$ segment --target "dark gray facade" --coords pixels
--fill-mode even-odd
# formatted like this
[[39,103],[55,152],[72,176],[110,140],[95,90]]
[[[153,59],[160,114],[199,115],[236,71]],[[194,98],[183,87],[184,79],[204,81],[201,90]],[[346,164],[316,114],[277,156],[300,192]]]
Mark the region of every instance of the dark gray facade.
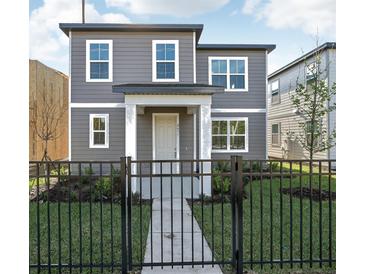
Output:
[[[201,25],[185,25],[179,29],[177,24],[173,27],[149,28],[140,28],[130,29],[126,27],[110,26],[110,29],[102,24],[95,26],[61,27],[70,38],[70,101],[71,105],[70,118],[70,159],[75,160],[116,160],[126,153],[125,97],[124,93],[114,92],[112,86],[131,84],[153,84],[152,75],[152,40],[179,40],[179,84],[209,84],[208,57],[212,56],[237,57],[248,57],[248,92],[232,91],[219,92],[212,95],[211,117],[248,117],[248,152],[241,153],[246,159],[262,159],[266,157],[266,111],[267,77],[267,54],[276,46],[270,45],[217,45],[213,47],[207,45],[199,46],[198,40],[202,29]],[[188,111],[189,106],[176,106],[172,105],[168,107],[154,106],[145,106],[142,114],[137,115],[137,128],[136,132],[137,148],[136,154],[138,159],[152,159],[152,113],[179,113],[180,159],[186,159],[199,158],[200,144],[200,120],[199,115],[194,115]],[[113,82],[86,82],[86,40],[113,40]],[[109,114],[109,148],[89,148],[89,115],[98,113]],[[231,153],[212,153],[212,158],[228,158]],[[194,139],[196,153],[194,156]],[[198,106],[196,114],[200,112]]]

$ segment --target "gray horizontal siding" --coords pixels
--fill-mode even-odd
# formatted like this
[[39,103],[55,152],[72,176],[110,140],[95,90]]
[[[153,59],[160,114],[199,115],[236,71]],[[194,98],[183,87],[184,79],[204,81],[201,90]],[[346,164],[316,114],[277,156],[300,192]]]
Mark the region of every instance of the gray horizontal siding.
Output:
[[[99,108],[95,109],[89,108],[72,108],[71,111],[71,153],[71,160],[118,160],[124,154],[125,148],[125,122],[125,110],[120,108]],[[98,113],[109,114],[109,148],[89,148],[89,113]]]
[[248,117],[248,135],[249,151],[246,153],[212,153],[212,159],[229,159],[231,155],[241,155],[245,159],[265,159],[266,155],[266,122],[265,113],[222,113],[218,114],[213,112],[212,117]]
[[[71,99],[72,102],[96,102],[100,103],[109,102],[124,102],[124,97],[120,94],[112,94],[112,84],[135,83],[152,83],[152,40],[179,40],[179,74],[180,82],[185,83],[193,83],[193,34],[190,32],[171,33],[167,32],[160,33],[126,32],[100,32],[96,33],[88,32],[73,32],[71,42],[71,86],[72,90]],[[113,83],[104,83],[86,82],[86,39],[109,39],[113,40]]]
[[227,50],[196,50],[196,64],[197,82],[209,84],[208,59],[209,56],[244,56],[248,57],[248,92],[226,92],[222,94],[217,94],[213,95],[212,104],[212,108],[266,108],[265,100],[266,98],[266,52],[264,51]]

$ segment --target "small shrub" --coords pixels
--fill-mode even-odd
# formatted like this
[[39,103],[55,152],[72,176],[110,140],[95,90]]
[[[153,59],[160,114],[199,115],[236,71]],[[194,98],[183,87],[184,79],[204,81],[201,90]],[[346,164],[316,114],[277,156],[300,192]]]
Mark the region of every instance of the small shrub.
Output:
[[98,194],[103,196],[110,197],[111,195],[111,182],[109,177],[102,177],[96,181],[95,185],[95,189],[97,193]]
[[91,177],[94,173],[93,169],[90,167],[85,167],[82,172],[83,175],[81,177],[81,184],[89,184],[90,182],[90,175]]

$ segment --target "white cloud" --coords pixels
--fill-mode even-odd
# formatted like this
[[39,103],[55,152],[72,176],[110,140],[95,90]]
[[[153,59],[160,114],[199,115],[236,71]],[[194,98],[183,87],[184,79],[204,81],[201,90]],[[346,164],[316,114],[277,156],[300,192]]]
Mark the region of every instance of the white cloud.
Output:
[[264,20],[268,26],[274,29],[280,29],[293,28],[301,29],[308,34],[316,34],[318,28],[319,35],[326,33],[333,33],[334,36],[336,20],[336,4],[335,0],[272,0],[259,4],[260,0],[246,0],[242,11],[247,14],[254,14],[258,20]]
[[[39,60],[47,64],[49,63],[61,70],[67,67],[68,57],[68,38],[59,28],[58,23],[73,23],[81,22],[81,1],[69,0],[44,0],[43,5],[37,9],[33,10],[30,16],[30,58]],[[86,4],[85,9],[85,14],[86,22],[110,22],[127,23],[131,21],[127,17],[120,13],[110,13],[100,14],[92,4]]]
[[178,0],[176,1],[168,0],[107,0],[106,1],[107,6],[112,7],[116,7],[125,8],[132,13],[140,15],[168,15],[180,17],[187,17],[199,14],[201,14],[216,10],[229,2],[229,0]]
[[251,14],[261,1],[262,0],[246,0],[242,9],[242,12],[245,14]]

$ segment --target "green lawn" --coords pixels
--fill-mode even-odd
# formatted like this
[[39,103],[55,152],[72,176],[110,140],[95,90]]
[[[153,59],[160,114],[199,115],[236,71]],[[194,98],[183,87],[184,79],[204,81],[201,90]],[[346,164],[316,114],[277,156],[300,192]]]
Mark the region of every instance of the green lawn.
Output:
[[[121,259],[121,224],[120,205],[107,203],[92,203],[92,248],[90,246],[90,222],[89,203],[81,203],[81,223],[82,231],[81,235],[82,245],[82,261],[84,265],[90,263],[90,253],[92,249],[92,263],[99,264],[103,260],[105,264],[111,264],[113,259],[117,264]],[[57,264],[60,255],[61,263],[69,264],[69,249],[70,245],[69,238],[69,210],[68,203],[60,203],[60,217],[61,221],[60,228],[61,245],[59,253],[58,236],[58,203],[50,203],[50,255],[52,264]],[[149,206],[143,204],[142,209],[142,218],[140,218],[139,206],[132,206],[132,227],[133,263],[138,263],[144,254],[150,219]],[[77,265],[80,261],[80,239],[79,202],[71,203],[71,244],[72,262]],[[40,220],[40,260],[42,264],[48,264],[47,203],[39,204]],[[30,206],[30,244],[30,264],[37,264],[37,204],[31,201]],[[142,228],[142,252],[141,248],[140,228]],[[90,269],[84,269],[82,273],[90,273]],[[104,269],[104,273],[112,273],[110,269]],[[61,273],[69,273],[67,267]],[[92,273],[98,273],[99,269],[94,269]],[[101,223],[103,228],[103,233],[101,236]],[[113,210],[113,218],[111,218],[111,210]],[[111,232],[113,228],[113,242]],[[37,271],[33,268],[32,273]],[[43,273],[47,272],[46,268]],[[54,273],[57,272],[55,268]],[[142,227],[140,225],[141,220]]]
[[[262,259],[270,262],[270,180],[264,179],[261,185],[259,180],[254,181],[251,185],[252,189],[252,193],[249,198],[243,201],[244,214],[244,261],[257,261],[261,259],[261,255],[260,248],[262,243],[263,250]],[[214,204],[212,210],[212,204],[203,205],[204,225],[203,223],[204,234],[212,249],[214,248],[215,259],[219,260],[223,258],[227,260],[231,258],[231,206],[229,203],[223,204],[223,213],[221,204]],[[280,180],[276,178],[272,180],[272,207],[273,213],[272,217],[273,233],[273,260],[280,260]],[[290,260],[290,196],[282,194],[283,230],[283,260]],[[292,227],[293,259],[300,259],[300,199],[292,197]],[[313,259],[318,259],[320,251],[320,235],[319,231],[320,223],[320,203],[313,200],[312,205],[312,224]],[[309,199],[303,199],[303,259],[309,259],[310,241],[310,203]],[[322,258],[328,258],[329,254],[329,201],[322,201]],[[290,264],[283,264],[283,270],[280,270],[280,264],[274,264],[274,270],[271,269],[271,264],[263,265],[263,273],[287,273],[290,268]],[[335,226],[336,202],[332,201],[332,256],[335,258],[336,233]],[[201,204],[194,204],[194,214],[202,228],[202,209]],[[328,177],[322,176],[322,189],[328,190]],[[260,186],[262,186],[262,230],[263,234],[261,240],[261,227]],[[321,271],[334,272],[335,266],[334,264],[331,270],[325,262]],[[314,176],[312,184],[313,188],[319,188],[319,178]],[[303,186],[309,186],[309,176],[302,176],[302,182]],[[283,187],[289,187],[290,183],[289,177],[282,180]],[[293,187],[299,186],[299,178],[293,178],[292,183]],[[335,192],[335,179],[332,179],[331,190]],[[261,271],[260,265],[253,265],[254,271]],[[313,263],[313,269],[319,269],[319,263]],[[309,271],[309,263],[303,266],[305,271]],[[294,270],[299,270],[299,264],[294,264]],[[250,193],[250,185],[246,185],[246,190]],[[252,244],[252,257],[251,259],[250,247]],[[245,269],[250,268],[250,265],[245,265]],[[251,202],[252,204],[252,215],[250,210]],[[223,254],[222,251],[222,241],[223,239]],[[252,243],[249,236],[252,235]]]

